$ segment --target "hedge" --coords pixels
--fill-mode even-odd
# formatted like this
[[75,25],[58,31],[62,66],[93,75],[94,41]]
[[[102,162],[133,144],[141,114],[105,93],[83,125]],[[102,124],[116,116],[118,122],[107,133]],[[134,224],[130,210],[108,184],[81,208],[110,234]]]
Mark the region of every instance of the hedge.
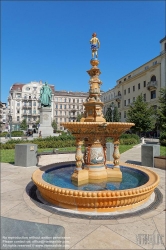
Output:
[[[24,135],[23,131],[12,131],[11,134],[12,137],[20,137]],[[0,137],[6,137],[7,134],[10,135],[10,132],[2,132],[1,134],[0,132]]]
[[[25,144],[26,143],[33,143],[38,145],[38,148],[56,148],[71,147],[75,146],[75,140],[74,136],[70,134],[62,133],[60,136],[56,137],[57,136],[52,136],[44,138],[36,138],[30,141],[28,140],[16,139],[12,139],[3,144],[1,143],[0,145],[1,149],[14,149],[16,144],[21,143]],[[123,134],[120,138],[120,144],[124,145],[128,145],[137,144],[140,140],[138,136],[134,134]],[[19,134],[23,134],[23,132],[21,131],[13,131],[13,133],[16,137]],[[111,141],[112,143],[113,139],[108,137],[107,142]]]

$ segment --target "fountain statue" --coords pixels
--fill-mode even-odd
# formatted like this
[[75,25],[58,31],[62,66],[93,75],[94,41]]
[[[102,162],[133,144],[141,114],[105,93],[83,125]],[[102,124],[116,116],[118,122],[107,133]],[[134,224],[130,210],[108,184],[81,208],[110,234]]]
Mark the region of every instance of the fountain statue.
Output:
[[[60,124],[72,133],[76,140],[76,153],[75,157],[76,161],[74,166],[67,163],[60,163],[58,168],[50,166],[37,170],[33,173],[32,180],[36,184],[41,195],[45,200],[57,206],[82,211],[109,212],[130,209],[145,203],[152,193],[159,182],[159,178],[157,174],[150,170],[137,166],[124,163],[120,167],[119,160],[120,156],[119,149],[119,138],[121,134],[130,129],[135,124],[131,123],[111,122],[106,122],[103,116],[103,104],[100,98],[100,87],[102,83],[98,76],[102,73],[98,67],[99,61],[97,58],[97,50],[99,49],[100,43],[95,32],[91,41],[92,58],[90,61],[92,68],[86,72],[90,75],[89,85],[90,83],[89,96],[84,104],[84,115],[79,122],[63,122]],[[113,162],[107,162],[106,157],[106,141],[108,137],[113,138],[114,147],[113,158]],[[83,144],[85,148],[85,153],[83,154],[81,149]],[[138,177],[133,180],[133,174]],[[131,181],[127,179],[131,177]]]
[[[98,76],[102,73],[98,67],[99,60],[93,56],[97,55],[97,51],[100,45],[99,39],[96,37],[96,33],[93,33],[93,38],[90,40],[92,53],[92,58],[90,61],[92,68],[86,72],[91,76],[89,81],[90,85],[89,96],[86,103],[83,103],[85,110],[83,118],[79,122],[75,123],[71,122],[61,123],[67,129],[75,136],[76,140],[77,149],[76,156],[76,167],[74,172],[71,178],[74,183],[79,186],[86,183],[100,182],[107,179],[116,181],[120,181],[122,178],[122,174],[119,167],[119,140],[119,136],[135,124],[131,123],[107,123],[103,116],[102,110],[103,108],[103,103],[100,99],[101,94],[100,91],[100,87],[102,83]],[[106,167],[106,139],[111,136],[114,140],[114,151],[113,155],[114,159],[114,168],[111,169]],[[83,143],[86,148],[84,158],[81,152],[81,146]]]

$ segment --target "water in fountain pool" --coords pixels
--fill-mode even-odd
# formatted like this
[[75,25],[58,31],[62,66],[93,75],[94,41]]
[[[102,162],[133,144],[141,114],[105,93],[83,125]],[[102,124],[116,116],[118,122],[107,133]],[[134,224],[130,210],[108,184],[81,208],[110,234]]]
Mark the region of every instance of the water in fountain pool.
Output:
[[[149,180],[148,175],[147,175],[143,172],[139,170],[126,167],[122,166],[120,166],[120,168],[122,172],[122,181],[120,182],[104,182],[92,184],[86,184],[78,187],[74,185],[71,181],[71,176],[74,171],[75,165],[69,165],[65,166],[62,166],[54,168],[45,172],[42,177],[44,181],[45,181],[53,185],[64,188],[76,190],[93,191],[114,190],[121,190],[133,188],[143,185]],[[113,165],[107,165],[107,167],[113,167]]]

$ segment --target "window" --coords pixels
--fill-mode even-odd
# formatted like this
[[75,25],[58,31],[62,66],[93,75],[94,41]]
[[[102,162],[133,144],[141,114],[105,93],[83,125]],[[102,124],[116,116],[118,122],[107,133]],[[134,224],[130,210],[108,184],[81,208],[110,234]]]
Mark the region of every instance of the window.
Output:
[[143,95],[144,101],[146,101],[146,94]]
[[77,105],[77,109],[79,109],[79,105]]
[[126,118],[126,111],[124,111],[124,118]]
[[121,82],[122,81],[119,81],[119,85]]
[[133,102],[135,102],[135,97],[133,97]]
[[128,79],[131,78],[131,74],[130,76],[129,74]]
[[75,109],[75,105],[73,105],[73,109]]
[[20,104],[21,103],[17,102],[17,106],[20,106]]
[[124,100],[124,106],[126,106],[126,100]]
[[29,99],[31,99],[31,96],[29,96]]
[[60,105],[60,109],[62,109],[62,105]]
[[58,111],[56,111],[55,114],[58,115]]
[[118,108],[120,108],[120,102],[118,102]]
[[21,113],[20,112],[20,110],[17,110],[17,114]]
[[60,111],[60,115],[62,115],[62,111]]
[[33,114],[36,114],[36,110],[33,110]]
[[153,82],[156,81],[156,76],[154,74],[151,78],[152,83]]
[[121,112],[119,112],[119,117],[121,120]]
[[135,90],[135,86],[133,86],[133,93]]
[[128,93],[130,93],[130,88],[128,88]]
[[130,104],[130,99],[128,99],[128,104]]
[[155,99],[156,97],[156,90],[152,90],[154,91],[151,91],[151,99]]
[[66,109],[66,105],[64,105],[64,109]]
[[36,106],[36,102],[33,102],[33,106]]
[[56,102],[58,102],[58,98],[56,96],[55,101]]
[[126,81],[126,78],[124,78],[124,81]]
[[140,83],[138,83],[138,89],[140,89]]
[[79,103],[79,99],[77,99],[77,103]]
[[124,95],[126,95],[126,90],[124,90]]
[[33,87],[34,91],[36,91],[37,87]]
[[20,119],[19,115],[18,117],[17,115],[17,121],[21,120]]
[[144,87],[146,87],[146,81],[144,81]]
[[149,67],[150,66],[145,66],[145,70],[147,70]]
[[75,99],[73,99],[73,103],[75,103]]
[[71,102],[71,98],[69,98],[69,104]]
[[157,61],[155,61],[154,60],[153,65],[156,65],[157,63]]
[[31,89],[28,87],[26,87],[26,90],[29,91]]
[[58,105],[56,103],[56,109],[58,109]]
[[32,114],[32,112],[33,111],[29,110],[29,114]]

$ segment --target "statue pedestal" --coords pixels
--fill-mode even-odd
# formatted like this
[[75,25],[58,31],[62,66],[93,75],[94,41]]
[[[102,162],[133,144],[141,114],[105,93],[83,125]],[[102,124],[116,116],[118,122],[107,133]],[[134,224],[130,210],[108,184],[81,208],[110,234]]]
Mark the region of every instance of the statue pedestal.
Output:
[[41,133],[42,137],[53,136],[54,136],[53,131],[53,129],[51,125],[51,115],[52,109],[49,107],[42,107],[40,110],[40,126],[38,131],[40,132],[41,130]]

